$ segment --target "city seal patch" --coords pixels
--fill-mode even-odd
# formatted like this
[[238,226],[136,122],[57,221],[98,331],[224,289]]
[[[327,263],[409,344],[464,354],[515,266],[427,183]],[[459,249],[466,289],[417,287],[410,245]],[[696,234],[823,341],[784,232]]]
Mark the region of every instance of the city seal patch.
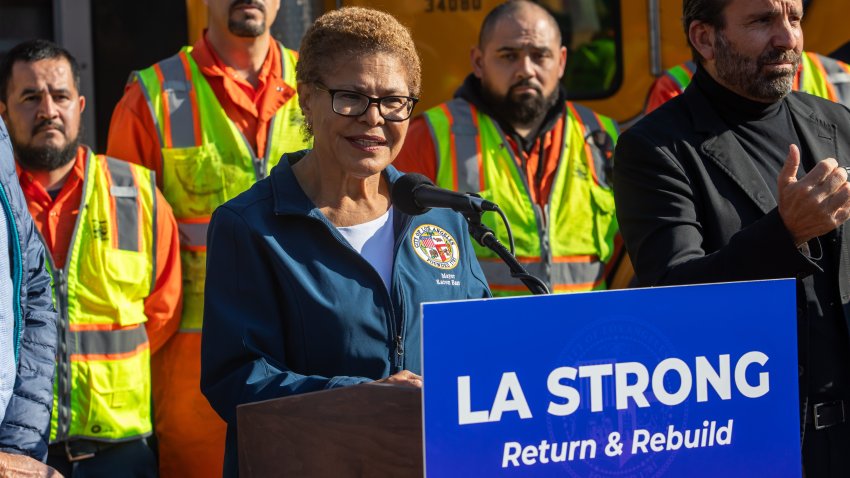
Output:
[[423,224],[416,228],[412,235],[411,240],[412,246],[418,257],[430,265],[438,269],[445,270],[450,270],[457,266],[459,259],[459,246],[453,237],[443,229],[437,226],[429,224]]

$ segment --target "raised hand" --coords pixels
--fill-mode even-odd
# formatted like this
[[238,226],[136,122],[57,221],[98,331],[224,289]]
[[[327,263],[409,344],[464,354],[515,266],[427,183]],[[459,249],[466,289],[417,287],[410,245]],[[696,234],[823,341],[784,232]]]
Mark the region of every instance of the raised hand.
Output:
[[794,239],[796,245],[800,246],[809,240],[835,229],[850,218],[850,185],[847,181],[849,173],[832,158],[828,158],[820,162],[800,180],[796,177],[800,162],[800,153],[796,145],[791,144],[784,166],[778,175],[779,213],[786,227]]

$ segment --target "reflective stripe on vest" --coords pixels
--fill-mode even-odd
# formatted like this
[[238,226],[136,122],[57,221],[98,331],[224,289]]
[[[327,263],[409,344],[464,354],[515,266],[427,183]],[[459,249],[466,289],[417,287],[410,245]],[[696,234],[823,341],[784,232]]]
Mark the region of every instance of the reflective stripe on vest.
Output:
[[202,218],[196,221],[183,221],[178,223],[178,229],[179,239],[182,247],[191,250],[201,251],[205,250],[207,231],[209,227],[209,218]]
[[682,64],[672,67],[664,73],[673,80],[678,86],[680,91],[683,91],[689,85],[696,70],[696,65],[693,61],[689,61]]
[[802,57],[803,67],[801,73],[801,90],[811,94],[850,106],[850,74],[848,74],[848,65],[828,57],[813,53],[806,52]]
[[820,56],[821,62],[827,75],[827,81],[833,86],[836,96],[836,101],[850,108],[850,65],[828,57]]
[[168,109],[163,116],[164,120],[161,129],[166,142],[164,148],[185,148],[199,145],[201,138],[196,133],[199,129],[197,123],[197,107],[190,81],[186,73],[188,69],[185,64],[187,60],[186,55],[179,54],[161,61],[157,66],[161,75],[162,88],[166,96],[163,106]]
[[480,156],[480,145],[478,139],[478,128],[473,108],[452,108],[450,113],[453,120],[451,127],[454,140],[455,158],[467,158],[464,160],[455,162],[454,167],[457,171],[457,184],[453,185],[453,190],[470,193],[480,191],[483,187],[480,172],[481,167]]
[[805,51],[801,58],[802,65],[799,76],[799,90],[819,97],[835,101],[836,95],[834,88],[827,80],[827,74],[821,62],[819,55]]
[[[564,123],[562,156],[552,188],[551,199],[544,212],[531,202],[526,179],[518,167],[511,148],[499,127],[487,116],[479,113],[473,106],[460,98],[428,110],[425,114],[438,155],[437,182],[439,186],[469,192],[478,192],[484,197],[500,205],[511,223],[517,247],[516,254],[531,273],[549,283],[553,290],[563,292],[604,288],[604,263],[613,252],[613,236],[616,231],[616,220],[613,214],[613,197],[609,188],[603,186],[606,179],[600,166],[606,163],[608,154],[596,145],[598,131],[611,136],[612,146],[618,135],[616,124],[608,118],[598,117],[588,109],[569,103],[565,106],[568,112]],[[521,282],[511,278],[508,268],[489,251],[476,245],[476,251],[493,293],[497,295],[509,295],[527,292]],[[507,243],[506,230],[500,222],[486,214],[483,219],[503,243]],[[578,239],[568,234],[571,229],[587,237]],[[568,148],[569,140],[584,145],[579,148]],[[594,229],[605,230],[604,237],[593,234]],[[554,227],[546,228],[551,221]]]
[[110,193],[115,203],[116,214],[117,248],[123,250],[138,251],[139,243],[139,232],[137,199],[138,193],[129,163],[116,160],[112,158],[107,158],[111,182]]
[[129,328],[109,330],[71,330],[69,335],[71,360],[113,360],[137,354],[140,350],[150,347],[144,324],[140,324]]
[[[292,96],[276,113],[270,122],[264,157],[256,157],[253,149],[240,130],[228,117],[191,55],[192,47],[186,47],[176,55],[133,75],[141,84],[161,140],[162,150],[162,192],[171,205],[178,224],[181,246],[181,259],[184,281],[181,332],[200,332],[202,326],[206,252],[206,231],[209,219],[215,208],[246,190],[257,180],[265,177],[283,154],[308,148],[311,142],[304,140],[301,130],[303,119],[296,96]],[[282,80],[295,89],[296,53],[277,44],[281,51]]]
[[[601,262],[594,256],[585,256],[574,262],[556,262],[550,266],[541,262],[532,260],[520,260],[522,264],[531,275],[540,278],[548,277],[553,288],[552,292],[572,292],[604,289],[604,280],[605,264]],[[511,295],[528,292],[527,287],[511,277],[510,271],[501,259],[485,258],[480,258],[480,264],[489,282],[496,284],[501,293],[507,292]]]
[[145,168],[110,158],[94,155],[88,152],[80,211],[70,244],[66,271],[56,270],[51,261],[54,291],[60,314],[60,343],[50,439],[52,443],[80,437],[108,442],[120,442],[149,435],[151,431],[150,404],[150,359],[149,344],[144,324],[147,320],[144,303],[155,283],[156,204],[154,174]]

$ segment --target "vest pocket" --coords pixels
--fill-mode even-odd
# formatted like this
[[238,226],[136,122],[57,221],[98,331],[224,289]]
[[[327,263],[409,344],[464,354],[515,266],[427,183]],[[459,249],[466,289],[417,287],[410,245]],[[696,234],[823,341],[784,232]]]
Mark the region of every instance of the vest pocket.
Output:
[[594,238],[599,253],[599,257],[602,262],[607,262],[613,253],[613,239],[618,230],[618,224],[616,219],[614,198],[612,190],[595,185],[590,186],[591,197],[594,211],[593,217],[594,223]]
[[150,261],[143,253],[139,252],[116,249],[106,249],[106,269],[110,279],[127,284],[138,284],[139,288],[149,289],[150,279],[152,274]]
[[140,350],[133,356],[104,360],[90,361],[86,363],[91,393],[85,429],[79,431],[88,436],[106,439],[120,439],[146,433],[151,430],[150,409],[150,385],[149,354],[148,350]]
[[[194,147],[162,149],[163,161],[163,190],[177,217],[187,217],[210,214],[219,205],[242,191],[253,182],[254,176],[250,158],[224,156],[213,143]],[[238,155],[238,152],[228,152],[227,155]]]
[[125,326],[141,323],[147,321],[143,309],[142,300],[149,295],[153,272],[152,268],[155,267],[144,253],[109,248],[105,251],[106,259],[105,264],[106,274],[110,282],[116,284],[120,290],[120,293],[111,295],[111,299],[114,303],[116,316],[120,325]]
[[205,144],[197,147],[162,149],[163,161],[172,164],[174,169],[173,173],[181,188],[192,194],[210,194],[221,190],[225,186],[221,172],[222,168],[222,162],[217,150],[214,145]]

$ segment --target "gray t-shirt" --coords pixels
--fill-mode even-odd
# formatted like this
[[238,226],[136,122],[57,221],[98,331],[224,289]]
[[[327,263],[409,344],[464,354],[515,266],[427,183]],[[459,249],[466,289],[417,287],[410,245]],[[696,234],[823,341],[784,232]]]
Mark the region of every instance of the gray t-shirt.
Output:
[[10,255],[10,232],[9,227],[14,227],[14,223],[9,220],[4,208],[0,204],[0,422],[3,418],[12,394],[16,375],[13,345],[14,323],[13,297],[14,293]]

